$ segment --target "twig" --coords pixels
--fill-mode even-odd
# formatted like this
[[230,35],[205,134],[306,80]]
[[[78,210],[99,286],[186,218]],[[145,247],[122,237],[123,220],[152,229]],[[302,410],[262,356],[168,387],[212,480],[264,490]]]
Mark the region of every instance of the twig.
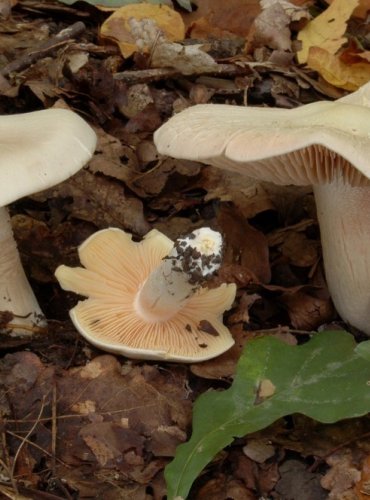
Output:
[[69,42],[81,34],[86,28],[85,23],[79,21],[64,29],[54,36],[50,38],[39,46],[38,48],[24,54],[14,61],[11,62],[0,70],[0,74],[3,76],[9,76],[11,73],[18,72],[30,66],[38,60],[50,55],[60,48],[62,46]]
[[29,500],[29,497],[26,497],[22,495],[20,495],[18,491],[14,491],[9,487],[4,485],[0,485],[0,494],[1,492],[4,496],[5,497],[10,499],[11,500]]
[[338,451],[358,441],[362,442],[364,439],[370,436],[370,432],[366,432],[358,436],[356,436],[348,440],[347,440],[333,448],[328,452],[322,456],[320,457],[316,457],[314,463],[310,466],[308,470],[311,472],[315,472],[318,467],[324,462],[332,455]]
[[[8,430],[6,430],[6,433],[11,436],[21,441],[25,441],[28,445],[37,449],[46,455],[50,457],[52,457],[52,453],[51,453],[45,449],[33,442],[28,439],[26,439],[18,434]],[[61,460],[57,458],[55,460],[59,462],[62,465],[66,467],[70,467],[70,466]],[[38,421],[41,422],[42,418]]]
[[[114,79],[121,80],[129,84],[146,82],[183,76],[181,72],[172,68],[153,68],[155,69],[150,69],[127,71],[119,72],[114,75]],[[234,76],[248,74],[250,73],[250,64],[244,66],[240,66],[232,64],[218,64],[218,68],[206,68],[202,71],[196,70],[190,75],[185,76],[190,76],[206,74]]]
[[52,471],[53,476],[55,476],[56,470],[56,452],[57,430],[57,391],[55,382],[54,380],[54,385],[52,395],[52,438],[51,445],[52,461],[51,465]]
[[[273,63],[265,62],[255,62],[243,61],[241,64],[219,63],[216,68],[212,67],[194,70],[194,72],[185,76],[210,75],[221,76],[219,75],[232,76],[241,76],[250,74],[257,68],[279,73],[283,73],[290,76],[296,76],[292,72]],[[114,79],[121,80],[129,84],[140,83],[184,76],[181,71],[168,67],[164,68],[156,68],[118,72],[114,74]]]
[[1,444],[2,454],[4,459],[3,461],[0,457],[0,464],[8,475],[13,488],[16,493],[18,493],[17,484],[11,472],[11,463],[8,449],[6,439],[6,435],[4,431],[2,431],[1,434]]
[[43,396],[39,413],[34,424],[23,439],[22,440],[15,454],[11,470],[11,477],[14,477],[15,469],[17,461],[18,458],[23,447],[30,436],[31,435],[38,424],[44,409],[45,401],[45,396]]

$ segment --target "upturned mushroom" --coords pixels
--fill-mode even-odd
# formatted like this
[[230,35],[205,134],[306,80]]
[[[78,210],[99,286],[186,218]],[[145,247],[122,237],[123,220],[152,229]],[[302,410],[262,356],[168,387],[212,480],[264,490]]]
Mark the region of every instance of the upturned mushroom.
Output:
[[45,319],[24,271],[14,238],[6,205],[24,196],[41,191],[65,180],[85,165],[93,154],[96,144],[96,135],[92,128],[74,112],[64,109],[51,109],[16,115],[0,116],[0,251],[0,311],[10,311],[15,316],[14,323],[19,326],[12,329],[12,334],[32,334],[35,325],[45,325]]
[[92,344],[106,351],[124,355],[131,358],[187,362],[199,362],[219,355],[231,347],[234,341],[229,331],[222,322],[222,313],[231,307],[237,290],[234,284],[225,284],[213,289],[200,286],[219,268],[221,261],[222,239],[220,234],[207,228],[203,228],[173,242],[157,230],[150,231],[141,242],[133,242],[131,235],[117,228],[109,228],[95,233],[80,246],[78,252],[83,268],[72,268],[62,265],[58,267],[55,274],[62,288],[86,296],[87,300],[79,302],[70,312],[71,319],[79,332]]
[[191,107],[171,118],[155,132],[154,139],[159,153],[181,159],[195,160],[254,178],[282,185],[313,185],[321,236],[325,271],[329,289],[336,309],[344,320],[370,336],[370,106],[370,82],[356,92],[334,102],[323,101],[309,104],[290,110],[273,108],[247,107],[208,104]]

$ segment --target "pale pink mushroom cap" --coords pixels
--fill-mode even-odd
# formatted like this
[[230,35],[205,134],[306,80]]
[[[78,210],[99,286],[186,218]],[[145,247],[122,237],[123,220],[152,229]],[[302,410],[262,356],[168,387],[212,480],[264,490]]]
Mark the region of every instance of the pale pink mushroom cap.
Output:
[[187,300],[183,308],[172,318],[165,320],[153,320],[152,316],[146,317],[142,310],[139,314],[135,307],[135,298],[146,279],[169,253],[173,246],[173,242],[157,230],[151,230],[141,242],[133,242],[130,235],[119,229],[111,228],[96,232],[79,247],[79,257],[84,268],[70,268],[66,266],[59,266],[55,274],[63,289],[75,292],[89,298],[80,302],[70,312],[71,318],[78,331],[92,344],[106,351],[124,355],[131,358],[187,362],[198,362],[217,356],[231,347],[234,341],[229,331],[222,322],[222,313],[231,307],[235,296],[236,288],[234,284],[221,286],[215,289],[202,288]]

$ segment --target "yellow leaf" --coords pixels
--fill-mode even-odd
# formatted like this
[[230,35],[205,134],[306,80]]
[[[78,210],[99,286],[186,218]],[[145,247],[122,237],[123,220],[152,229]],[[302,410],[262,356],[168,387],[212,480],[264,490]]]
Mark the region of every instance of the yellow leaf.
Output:
[[331,54],[335,54],[338,50],[347,40],[344,35],[347,26],[347,22],[355,8],[359,4],[359,0],[334,0],[330,6],[321,14],[307,24],[299,33],[297,38],[302,42],[302,49],[297,53],[298,63],[306,63],[308,55],[310,47],[319,47],[326,50]]
[[185,27],[181,15],[166,5],[146,4],[130,4],[122,7],[115,11],[101,26],[100,34],[103,38],[107,38],[114,41],[118,44],[122,54],[126,58],[130,56],[135,52],[138,51],[145,53],[149,53],[152,47],[158,40],[163,41],[167,40],[171,41],[182,40],[185,35]]
[[309,51],[307,63],[309,67],[319,72],[324,79],[333,85],[353,92],[363,85],[370,81],[370,64],[366,62],[362,62],[350,64],[343,63],[338,56],[331,54],[324,49],[317,47],[311,47]]
[[[354,10],[353,15],[354,16],[361,19],[366,20],[368,15],[368,13],[370,10],[370,0],[360,0],[359,3],[358,7]],[[334,1],[332,0],[324,0],[327,2],[326,3],[330,4]]]

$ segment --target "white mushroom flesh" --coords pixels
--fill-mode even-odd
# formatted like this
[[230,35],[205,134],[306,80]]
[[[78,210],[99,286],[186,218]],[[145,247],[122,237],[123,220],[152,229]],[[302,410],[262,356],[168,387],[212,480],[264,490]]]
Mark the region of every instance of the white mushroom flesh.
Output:
[[208,228],[202,228],[192,232],[187,236],[176,240],[173,248],[169,254],[162,262],[148,277],[135,298],[135,308],[142,318],[148,321],[162,321],[171,318],[183,307],[185,301],[210,277],[218,270],[221,264],[221,260],[223,243],[221,234]]

